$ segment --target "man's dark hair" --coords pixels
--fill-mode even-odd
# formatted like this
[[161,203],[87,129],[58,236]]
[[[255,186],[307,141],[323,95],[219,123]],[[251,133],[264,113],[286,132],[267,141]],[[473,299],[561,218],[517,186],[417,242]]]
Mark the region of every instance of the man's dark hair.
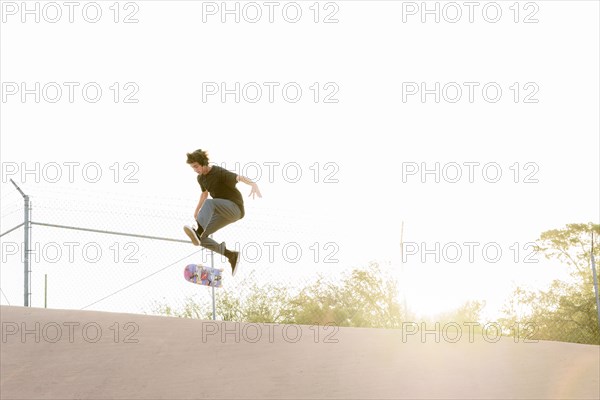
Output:
[[196,162],[202,166],[207,166],[209,161],[207,152],[200,149],[198,149],[191,153],[187,153],[187,163],[190,164]]

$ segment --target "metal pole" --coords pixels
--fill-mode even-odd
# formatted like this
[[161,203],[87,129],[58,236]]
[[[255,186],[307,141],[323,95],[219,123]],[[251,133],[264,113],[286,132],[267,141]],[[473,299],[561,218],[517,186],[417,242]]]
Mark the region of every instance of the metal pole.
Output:
[[[211,286],[212,292],[212,304],[213,312],[212,319],[215,320],[216,320],[216,313],[215,294],[215,290],[214,286]],[[214,253],[215,252],[211,251],[211,268],[214,268]],[[212,238],[212,235],[208,236]]]
[[600,300],[598,286],[597,271],[596,273],[594,254],[594,245],[593,232],[592,235],[591,256],[591,262],[593,274],[593,280],[596,298],[597,307],[598,319],[599,333],[600,331]]
[[30,272],[31,274],[29,254],[30,256],[30,231],[31,227],[30,216],[31,207],[30,203],[29,196],[24,193],[14,181],[10,179],[11,182],[23,197],[24,199],[24,306],[30,306],[31,293],[30,292]]
[[211,286],[212,292],[212,301],[213,311],[213,315],[212,317],[213,321],[216,320],[216,313],[215,296],[215,290],[214,285],[212,288]]
[[24,304],[26,307],[31,305],[31,301],[30,280],[31,276],[30,259],[30,241],[31,237],[30,232],[31,228],[30,217],[30,203],[29,196],[25,194],[25,214],[24,237],[24,272],[25,276],[24,283]]

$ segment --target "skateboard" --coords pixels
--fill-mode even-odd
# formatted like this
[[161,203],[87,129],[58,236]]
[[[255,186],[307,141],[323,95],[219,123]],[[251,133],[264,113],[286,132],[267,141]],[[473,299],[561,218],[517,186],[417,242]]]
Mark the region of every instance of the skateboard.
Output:
[[198,264],[190,264],[185,267],[184,272],[184,276],[187,281],[195,284],[207,286],[212,287],[222,287],[222,275],[223,269],[212,268]]

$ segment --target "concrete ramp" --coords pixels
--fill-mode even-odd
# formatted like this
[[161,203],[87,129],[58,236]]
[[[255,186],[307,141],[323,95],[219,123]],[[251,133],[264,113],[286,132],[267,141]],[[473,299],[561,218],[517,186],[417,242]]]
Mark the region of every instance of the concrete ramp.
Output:
[[454,331],[431,329],[425,336],[412,331],[284,325],[228,323],[150,316],[86,311],[56,310],[1,306],[2,325],[0,398],[5,399],[191,399],[203,398],[386,399],[505,399],[596,399],[600,398],[600,347],[555,342],[517,343],[511,338],[497,338],[469,332],[466,326],[459,339]]

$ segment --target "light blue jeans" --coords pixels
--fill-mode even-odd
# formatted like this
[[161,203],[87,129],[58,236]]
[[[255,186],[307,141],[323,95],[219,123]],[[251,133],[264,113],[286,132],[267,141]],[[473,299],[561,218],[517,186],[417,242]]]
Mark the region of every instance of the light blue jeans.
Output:
[[225,251],[225,243],[219,243],[208,236],[231,223],[235,222],[241,218],[241,211],[237,204],[232,201],[225,199],[206,199],[196,218],[197,223],[204,229],[200,239],[200,245],[217,253],[223,255]]

